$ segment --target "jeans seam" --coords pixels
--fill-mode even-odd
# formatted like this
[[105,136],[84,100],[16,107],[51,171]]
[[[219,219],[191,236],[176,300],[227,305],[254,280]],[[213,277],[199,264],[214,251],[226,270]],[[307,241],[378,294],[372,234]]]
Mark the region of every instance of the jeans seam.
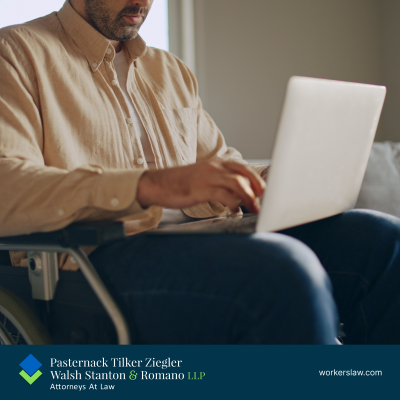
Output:
[[[360,283],[363,288],[367,291],[371,286],[371,285],[361,274],[357,273],[347,272],[331,271],[330,270],[329,275],[345,275],[353,277],[357,277],[360,278]],[[361,302],[357,305],[357,309],[359,310],[362,320],[364,327],[364,342],[366,345],[367,341],[368,335],[368,330],[367,323],[364,311],[362,305],[362,301],[359,301]]]
[[359,308],[362,318],[364,325],[365,330],[364,339],[364,344],[367,344],[368,332],[367,323],[364,311],[361,304],[360,303]]
[[358,273],[344,272],[335,271],[331,271],[330,270],[329,275],[335,275],[333,274],[340,275],[345,275],[349,276],[356,277],[360,278],[361,284],[364,288],[366,290],[368,290],[369,289],[371,285],[362,275]]
[[130,291],[124,292],[119,295],[126,298],[130,295],[138,295],[142,296],[147,295],[176,295],[180,296],[184,295],[185,296],[189,295],[195,297],[205,297],[211,299],[215,299],[222,300],[228,303],[231,303],[241,309],[249,315],[253,319],[257,320],[259,317],[256,313],[243,302],[239,300],[236,300],[226,296],[217,295],[209,293],[191,292],[180,291],[158,290],[152,290],[148,291]]

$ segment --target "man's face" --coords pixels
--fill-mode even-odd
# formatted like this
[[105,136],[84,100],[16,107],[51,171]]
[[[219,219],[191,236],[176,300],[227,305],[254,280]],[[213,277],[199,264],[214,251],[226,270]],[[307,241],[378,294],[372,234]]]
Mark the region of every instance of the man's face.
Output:
[[134,39],[138,34],[140,28],[147,16],[153,2],[153,0],[141,0],[137,1],[117,0],[84,0],[86,13],[91,24],[101,33],[110,40],[121,41]]

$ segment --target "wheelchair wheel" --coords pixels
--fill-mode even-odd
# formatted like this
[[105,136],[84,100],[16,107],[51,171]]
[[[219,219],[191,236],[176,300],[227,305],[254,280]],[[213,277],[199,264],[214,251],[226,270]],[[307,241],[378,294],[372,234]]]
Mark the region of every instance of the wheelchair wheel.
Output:
[[16,345],[33,344],[37,345],[52,344],[51,338],[38,318],[30,308],[26,304],[23,300],[5,288],[0,287],[0,345]]

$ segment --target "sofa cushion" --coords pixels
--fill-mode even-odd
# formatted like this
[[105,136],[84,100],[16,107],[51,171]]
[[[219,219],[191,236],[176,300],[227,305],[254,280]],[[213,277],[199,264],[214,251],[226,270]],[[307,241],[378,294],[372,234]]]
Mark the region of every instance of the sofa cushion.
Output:
[[365,176],[357,203],[355,208],[363,208],[376,210],[388,213],[400,217],[400,143],[384,142],[374,144],[372,150]]

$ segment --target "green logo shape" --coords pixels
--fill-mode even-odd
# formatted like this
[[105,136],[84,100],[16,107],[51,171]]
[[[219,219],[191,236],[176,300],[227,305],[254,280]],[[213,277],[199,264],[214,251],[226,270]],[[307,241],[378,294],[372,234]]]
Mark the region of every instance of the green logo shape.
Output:
[[37,371],[34,375],[30,376],[23,370],[20,373],[20,374],[31,386],[42,374],[40,370]]

